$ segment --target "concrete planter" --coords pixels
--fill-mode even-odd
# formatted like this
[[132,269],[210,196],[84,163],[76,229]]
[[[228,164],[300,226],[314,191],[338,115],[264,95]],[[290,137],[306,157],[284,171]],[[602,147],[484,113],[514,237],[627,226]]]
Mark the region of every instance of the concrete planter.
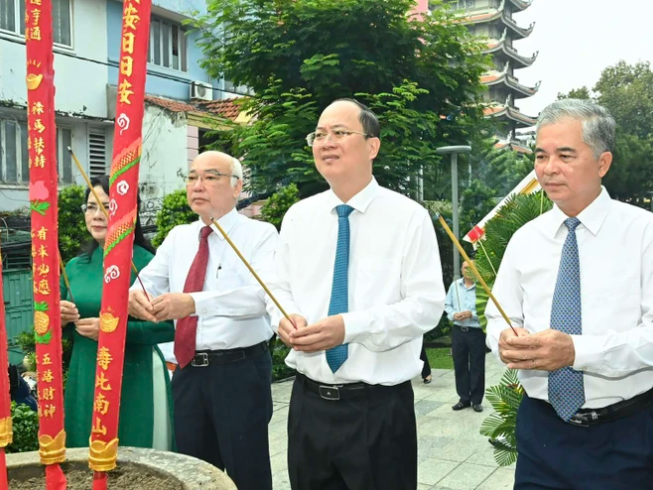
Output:
[[[132,472],[136,475],[152,475],[179,482],[181,490],[237,490],[236,486],[227,475],[212,465],[195,458],[175,453],[154,450],[128,447],[120,447],[118,451],[118,467],[125,473]],[[7,465],[10,480],[24,481],[42,476],[44,472],[39,460],[39,451],[30,452],[7,455]],[[64,472],[75,470],[88,470],[88,457],[89,453],[88,448],[75,448],[66,450],[67,460],[62,466]]]

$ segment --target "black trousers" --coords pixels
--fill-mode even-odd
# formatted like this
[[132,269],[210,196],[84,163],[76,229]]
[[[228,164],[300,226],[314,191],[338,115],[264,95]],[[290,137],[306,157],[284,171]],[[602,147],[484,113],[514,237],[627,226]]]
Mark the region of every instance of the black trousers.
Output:
[[172,390],[174,402],[174,420],[176,441],[179,452],[204,460],[227,472],[239,490],[272,490],[272,483],[268,437],[268,424],[272,415],[271,384],[271,360],[268,351],[262,349],[257,353],[238,361],[225,364],[212,364],[206,367],[187,367],[175,370],[172,381]]
[[357,397],[335,401],[322,399],[318,394],[308,390],[304,376],[298,376],[294,384],[291,397],[288,424],[289,447],[288,452],[288,469],[292,490],[415,490],[417,486],[417,442],[413,392],[410,381],[393,387],[375,385],[366,387],[365,393]]
[[563,422],[548,403],[524,396],[517,415],[517,440],[518,454],[514,490],[648,490],[653,488],[653,406],[649,406],[636,413],[622,418],[588,427],[579,427]]
[[423,368],[421,373],[421,377],[424,379],[431,375],[432,371],[431,368],[425,349],[424,345],[423,343],[420,355],[420,360],[422,360],[424,364],[423,363]]
[[484,396],[485,384],[485,335],[480,328],[469,328],[464,332],[461,327],[454,325],[452,331],[452,352],[455,374],[457,394],[462,402],[470,402],[476,405],[480,405]]

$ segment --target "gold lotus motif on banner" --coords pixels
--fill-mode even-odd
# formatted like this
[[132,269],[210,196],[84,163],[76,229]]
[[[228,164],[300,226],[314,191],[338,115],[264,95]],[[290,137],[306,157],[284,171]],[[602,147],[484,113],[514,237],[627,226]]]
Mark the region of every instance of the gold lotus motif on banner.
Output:
[[61,430],[54,439],[48,435],[39,436],[39,444],[40,448],[39,450],[41,463],[45,465],[50,465],[64,462],[66,457],[65,453],[66,451],[65,443],[66,439],[66,434],[64,430]]
[[115,438],[108,443],[100,440],[90,440],[90,444],[89,467],[95,471],[108,471],[113,470],[116,466],[118,443],[118,438]]
[[110,313],[102,313],[100,316],[100,328],[103,332],[110,333],[116,330],[119,322],[119,318],[114,316]]
[[7,417],[0,420],[0,447],[5,447],[13,441],[13,436],[12,421],[11,417]]

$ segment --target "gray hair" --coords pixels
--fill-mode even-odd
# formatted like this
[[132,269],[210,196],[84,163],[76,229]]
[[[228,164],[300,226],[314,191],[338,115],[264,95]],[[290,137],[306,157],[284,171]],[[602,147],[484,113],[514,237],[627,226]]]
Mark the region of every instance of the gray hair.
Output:
[[616,123],[614,119],[605,108],[588,100],[576,99],[563,99],[555,102],[546,107],[540,114],[537,125],[537,133],[544,126],[557,123],[565,119],[579,120],[582,124],[582,139],[592,150],[597,160],[603,152],[612,151],[614,147]]
[[243,180],[243,172],[241,162],[232,156],[230,164],[230,170],[232,175],[231,179],[231,183],[232,187],[236,187],[238,180]]

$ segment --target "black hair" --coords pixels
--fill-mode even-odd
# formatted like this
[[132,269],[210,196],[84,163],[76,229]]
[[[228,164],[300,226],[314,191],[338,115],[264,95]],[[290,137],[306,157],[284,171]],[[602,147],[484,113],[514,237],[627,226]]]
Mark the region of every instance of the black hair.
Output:
[[340,98],[333,102],[340,102],[340,101],[353,103],[360,109],[359,120],[368,138],[371,137],[380,137],[380,127],[378,119],[375,113],[365,105],[355,99],[347,98]]
[[[139,193],[137,191],[137,215],[134,233],[134,246],[138,246],[154,254],[155,253],[155,249],[145,237],[143,233],[139,215],[141,201]],[[80,253],[79,257],[85,258],[88,263],[92,255],[99,246],[98,242],[94,239],[91,240],[85,244]],[[97,187],[101,187],[108,196],[109,194],[109,176],[104,175],[91,178],[91,184],[93,188]],[[84,195],[84,203],[86,203],[91,192],[90,188],[87,188]]]

